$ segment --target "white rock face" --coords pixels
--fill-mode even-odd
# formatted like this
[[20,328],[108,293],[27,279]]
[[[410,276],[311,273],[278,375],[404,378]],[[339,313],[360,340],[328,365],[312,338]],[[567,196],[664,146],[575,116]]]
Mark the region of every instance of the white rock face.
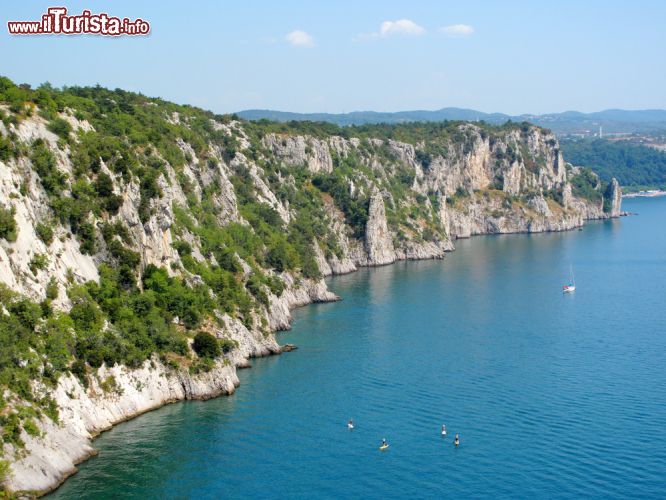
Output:
[[47,123],[44,119],[34,113],[29,119],[22,120],[18,126],[10,125],[10,131],[15,132],[20,140],[26,143],[30,143],[37,139],[42,139],[50,145],[54,149],[58,140],[58,136],[47,129]]
[[249,163],[242,153],[238,153],[233,161],[231,166],[235,166],[241,164],[246,165],[249,172],[252,178],[258,194],[258,201],[262,202],[267,204],[276,210],[286,225],[291,221],[291,215],[287,207],[282,205],[266,183],[264,181],[259,174],[256,165]]
[[314,246],[315,254],[315,258],[318,267],[320,271],[323,276],[329,276],[333,274],[332,267],[326,259],[325,255],[319,244],[315,243]]
[[621,211],[622,193],[621,188],[618,182],[614,177],[611,181],[610,192],[610,198],[611,208],[609,213],[610,217],[619,217],[623,211]]
[[546,217],[551,217],[552,213],[546,201],[543,196],[539,195],[540,196],[535,196],[531,198],[528,202],[528,206],[534,210],[538,213]]
[[269,328],[272,330],[287,330],[291,328],[291,309],[312,303],[338,301],[339,297],[327,289],[326,283],[322,280],[318,280],[302,279],[299,283],[290,273],[282,273],[282,277],[287,287],[280,297],[271,294],[270,307],[268,312]]
[[[582,225],[585,219],[620,215],[619,200],[614,193],[615,207],[609,214],[604,214],[600,207],[574,197],[567,179],[567,170],[555,136],[532,127],[525,133],[517,129],[509,131],[502,137],[492,139],[476,124],[464,124],[459,129],[465,140],[451,146],[445,155],[431,157],[428,166],[417,160],[417,149],[414,145],[392,140],[373,139],[368,142],[375,148],[386,147],[395,158],[414,172],[413,190],[419,194],[439,193],[439,218],[449,238],[466,237],[476,234],[551,231],[568,230]],[[384,201],[373,192],[370,197],[369,217],[364,240],[360,242],[349,236],[342,215],[333,208],[328,210],[331,223],[339,237],[343,258],[318,258],[323,275],[350,272],[357,266],[386,264],[400,259],[439,258],[454,247],[450,239],[442,241],[419,241],[415,239],[401,239],[396,248],[393,231],[388,226]],[[265,138],[265,144],[287,165],[306,165],[310,159],[305,150],[314,138],[271,135]],[[470,199],[464,208],[447,207],[446,198],[461,192],[471,195],[476,190],[499,189],[511,196],[520,196],[527,191],[533,193],[526,206],[512,213],[496,199]],[[331,137],[328,142],[329,149],[344,158],[355,150],[363,162],[382,175],[393,168],[375,158],[363,159],[359,140]],[[350,180],[351,196],[363,196],[364,174],[359,172],[358,178]],[[562,206],[551,206],[543,194],[544,190],[561,190]]]
[[475,235],[506,233],[527,233],[570,230],[583,225],[585,219],[596,218],[605,218],[600,208],[590,209],[588,205],[582,203],[578,206],[569,210],[560,208],[556,210],[554,202],[549,203],[537,196],[533,202],[508,208],[505,201],[500,198],[474,198],[462,208],[448,208],[449,232],[452,237],[465,238]]
[[365,247],[368,257],[367,264],[372,266],[381,265],[392,263],[396,260],[396,255],[391,235],[388,229],[385,212],[384,200],[380,191],[375,189],[370,199],[365,236]]
[[[324,200],[324,204],[332,231],[336,236],[338,245],[341,249],[342,257],[334,255],[327,259],[327,263],[330,269],[332,274],[346,274],[354,271],[358,268],[351,257],[352,253],[350,249],[352,244],[348,235],[348,228],[344,222],[344,216],[340,210],[332,202],[332,200]],[[327,275],[325,272],[328,268],[319,266],[323,276]]]
[[[118,366],[111,368],[101,367],[96,377],[90,377],[90,387],[86,390],[76,378],[70,375],[61,377],[55,390],[52,394],[60,409],[60,426],[45,418],[39,424],[44,434],[44,438],[28,436],[24,431],[22,436],[29,454],[12,464],[12,473],[8,485],[11,490],[47,491],[58,485],[63,479],[76,471],[75,464],[95,453],[90,441],[94,436],[116,424],[168,403],[188,399],[206,399],[220,395],[232,393],[239,384],[234,364],[225,359],[219,360],[211,371],[192,376],[185,371],[176,371],[166,367],[157,359],[145,362],[141,369],[131,370]],[[117,388],[105,391],[101,386],[104,382]]]
[[78,120],[74,115],[70,109],[66,109],[64,113],[60,113],[59,116],[66,121],[71,125],[73,131],[76,132],[80,130],[84,132],[89,132],[94,131],[94,127],[86,120]]
[[575,201],[573,196],[571,184],[568,183],[564,185],[563,192],[563,205],[565,209],[569,209]]
[[[7,162],[0,162],[0,203],[8,209],[13,208],[15,212],[14,217],[18,228],[16,242],[0,241],[0,281],[12,289],[38,301],[44,300],[47,282],[53,277],[64,291],[69,272],[79,282],[98,279],[98,272],[92,256],[81,254],[79,242],[67,232],[51,222],[46,194],[37,180],[33,176],[26,177],[25,173],[29,171],[29,163],[25,161],[17,163],[13,160]],[[37,236],[35,228],[40,221],[56,228],[52,243],[48,246]],[[30,262],[38,255],[44,255],[47,259],[46,268],[33,272],[30,268]],[[28,193],[24,196],[19,194],[19,188],[25,181]],[[65,305],[67,301],[65,294],[61,292],[57,304]]]
[[270,134],[265,137],[264,142],[265,146],[271,150],[275,155],[289,165],[296,166],[305,165],[313,173],[323,172],[328,173],[332,172],[333,166],[329,148],[326,142],[311,137]]
[[449,240],[444,241],[415,243],[417,242],[409,241],[405,242],[405,245],[395,250],[396,260],[415,260],[440,259],[444,257],[445,252],[454,251],[454,244]]
[[[210,186],[214,181],[219,187],[219,191],[213,195],[213,202],[219,211],[217,218],[220,224],[224,225],[230,222],[243,222],[238,210],[237,200],[233,186],[230,180],[230,175],[228,170],[222,162],[221,152],[218,147],[214,153],[214,162],[205,166],[200,166],[198,172],[199,177],[202,188]],[[193,171],[193,176],[197,178]]]

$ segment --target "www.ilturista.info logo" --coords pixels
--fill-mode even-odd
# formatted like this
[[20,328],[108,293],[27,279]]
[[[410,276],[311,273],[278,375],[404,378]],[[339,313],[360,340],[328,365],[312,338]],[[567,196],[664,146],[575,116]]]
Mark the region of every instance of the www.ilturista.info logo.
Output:
[[138,35],[148,35],[150,31],[150,23],[139,18],[133,20],[111,16],[105,13],[93,14],[89,10],[85,10],[79,15],[67,15],[67,7],[50,7],[42,16],[40,21],[7,21],[8,33],[16,35],[56,35],[63,34],[67,35],[90,34],[107,36]]

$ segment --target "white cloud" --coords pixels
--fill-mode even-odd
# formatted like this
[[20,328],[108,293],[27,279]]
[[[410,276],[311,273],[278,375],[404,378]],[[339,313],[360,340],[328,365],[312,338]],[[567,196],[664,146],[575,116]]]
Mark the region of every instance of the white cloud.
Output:
[[294,46],[303,47],[310,47],[314,46],[314,41],[313,37],[306,32],[300,30],[296,30],[286,34],[285,38],[287,42]]
[[418,36],[426,34],[426,29],[410,20],[406,19],[401,20],[391,21],[385,21],[381,24],[378,32],[368,33],[361,33],[352,39],[355,41],[374,40],[381,38],[398,35],[407,36]]
[[464,37],[472,35],[474,33],[474,29],[472,26],[463,24],[455,24],[453,25],[446,26],[439,28],[439,31],[451,37]]
[[402,35],[417,36],[425,34],[426,30],[422,27],[410,20],[406,19],[400,19],[402,20],[390,21],[384,21],[380,27],[379,35],[385,37],[395,35]]

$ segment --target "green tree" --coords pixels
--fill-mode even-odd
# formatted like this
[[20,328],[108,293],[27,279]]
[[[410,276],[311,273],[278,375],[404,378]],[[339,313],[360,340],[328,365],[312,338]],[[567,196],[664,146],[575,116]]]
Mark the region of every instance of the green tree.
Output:
[[211,333],[201,331],[196,334],[192,345],[194,350],[199,357],[212,359],[218,357],[221,353],[221,348],[217,338],[210,334]]
[[15,213],[15,209],[13,207],[8,209],[0,205],[0,238],[3,238],[10,242],[16,241],[18,231],[16,222],[14,218]]
[[49,122],[48,129],[57,135],[66,140],[67,140],[72,129],[71,125],[65,120],[61,118],[57,117]]

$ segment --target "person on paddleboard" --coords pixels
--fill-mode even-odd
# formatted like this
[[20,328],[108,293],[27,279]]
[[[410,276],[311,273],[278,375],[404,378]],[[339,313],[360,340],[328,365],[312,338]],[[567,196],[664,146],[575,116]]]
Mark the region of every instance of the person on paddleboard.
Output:
[[459,434],[457,432],[454,439],[454,442],[455,446],[459,446],[460,442]]
[[442,426],[441,435],[445,437],[447,434],[446,427],[447,426],[443,424]]
[[348,423],[348,427],[350,430],[354,428],[353,420],[350,418]]

